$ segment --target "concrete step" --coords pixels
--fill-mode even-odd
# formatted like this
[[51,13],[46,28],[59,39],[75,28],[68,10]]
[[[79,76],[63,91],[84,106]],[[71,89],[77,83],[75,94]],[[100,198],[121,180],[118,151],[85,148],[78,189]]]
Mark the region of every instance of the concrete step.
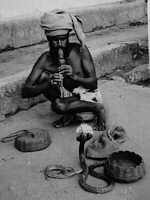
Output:
[[148,64],[143,64],[145,65],[140,65],[136,67],[132,70],[129,72],[125,73],[125,77],[124,75],[126,82],[134,84],[139,84],[141,81],[141,83],[147,81],[149,78],[150,80],[150,70]]
[[[122,65],[124,61],[126,65],[128,61],[130,63],[132,59],[129,54],[135,53],[133,49],[129,49],[129,47],[133,46],[138,43],[141,46],[147,46],[148,34],[148,29],[146,24],[142,26],[121,28],[110,28],[106,30],[98,31],[92,33],[87,35],[87,45],[93,56],[96,65],[98,77],[104,73],[111,71],[114,65],[116,67]],[[28,47],[21,48],[11,51],[0,53],[0,79],[10,75],[15,75],[15,74],[24,70],[30,70],[33,65],[38,58],[43,52],[48,50],[48,46],[47,42],[42,44],[36,45]],[[122,49],[122,55],[127,54],[129,58],[121,58],[121,65],[118,59],[121,55],[121,51],[119,51],[117,57],[117,48],[118,50]],[[71,41],[74,41],[75,37],[71,37]],[[110,54],[112,54],[112,59],[110,59]],[[128,52],[124,52],[125,48]]]
[[[145,26],[123,28],[124,29],[118,28],[120,29],[109,29],[109,32],[99,33],[93,35],[88,38],[88,46],[93,56],[95,64],[97,76],[98,78],[106,74],[108,74],[115,70],[119,68],[123,68],[125,66],[130,66],[131,68],[144,63],[148,63],[148,54],[142,53],[146,49],[147,49],[148,42],[147,38],[148,38],[147,26],[143,25]],[[140,56],[140,51],[141,51],[142,56],[141,54]]]
[[112,73],[103,77],[103,79],[114,80],[122,80],[124,82],[132,84],[141,85],[143,84],[143,86],[145,85],[149,86],[150,78],[150,73],[149,64],[142,64],[144,65],[140,65],[132,69],[131,68],[129,69],[118,69]]
[[[87,44],[93,56],[96,68],[97,75],[98,77],[103,76],[112,72],[116,69],[129,65],[132,68],[140,64],[148,63],[148,58],[146,54],[138,55],[142,48],[147,48],[147,25],[136,27],[129,27],[125,29],[114,28],[108,31],[98,31],[94,34],[88,35],[87,40]],[[25,79],[29,73],[33,64],[41,53],[47,49],[47,45],[45,42],[44,44],[33,46],[27,48],[17,49],[13,51],[5,52],[0,54],[1,73],[0,80],[0,120],[4,120],[8,116],[15,113],[19,110],[27,109],[38,102],[45,101],[45,99],[42,95],[35,98],[26,99],[22,99],[20,95],[20,91]],[[75,38],[70,38],[73,40]]]

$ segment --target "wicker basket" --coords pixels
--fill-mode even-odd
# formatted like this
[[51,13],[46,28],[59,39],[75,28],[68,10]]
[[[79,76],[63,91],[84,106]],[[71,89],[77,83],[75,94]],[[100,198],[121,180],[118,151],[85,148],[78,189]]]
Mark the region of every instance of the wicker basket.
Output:
[[112,153],[108,159],[107,160],[105,167],[105,174],[113,179],[118,182],[122,182],[127,183],[134,182],[142,178],[145,174],[145,165],[143,160],[141,156],[133,152],[127,151],[117,151],[119,152]]
[[22,134],[15,139],[15,143],[14,144],[17,150],[18,149],[19,151],[26,152],[30,152],[42,150],[46,148],[50,145],[51,141],[49,134],[46,130],[42,129],[31,129],[29,130],[23,134]]

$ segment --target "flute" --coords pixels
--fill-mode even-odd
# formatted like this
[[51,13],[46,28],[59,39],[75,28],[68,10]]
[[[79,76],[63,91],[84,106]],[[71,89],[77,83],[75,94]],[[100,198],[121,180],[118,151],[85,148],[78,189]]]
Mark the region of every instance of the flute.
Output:
[[61,65],[65,65],[66,63],[65,57],[64,56],[64,52],[62,48],[59,48],[58,53],[58,58],[59,68],[59,72],[61,80],[60,84],[59,85],[61,94],[61,98],[72,96],[70,92],[64,88],[63,83],[63,78],[61,73],[60,70]]

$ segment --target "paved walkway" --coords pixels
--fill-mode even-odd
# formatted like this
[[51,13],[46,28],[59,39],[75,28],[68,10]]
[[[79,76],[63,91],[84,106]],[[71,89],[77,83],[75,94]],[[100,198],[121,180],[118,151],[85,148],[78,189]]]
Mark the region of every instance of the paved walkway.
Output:
[[78,145],[75,132],[77,126],[73,126],[60,129],[55,129],[51,126],[51,122],[59,117],[51,112],[49,103],[48,102],[40,104],[27,111],[23,111],[9,118],[0,124],[0,137],[5,136],[17,130],[31,128],[43,128],[48,129],[52,139],[52,143],[50,147],[42,151],[31,153],[22,153],[18,151],[13,147],[13,143],[5,144],[0,143],[0,199],[3,200],[78,200],[127,200],[149,200],[150,192],[149,193],[150,177],[149,169],[150,167],[150,144],[149,146],[150,136],[149,132],[150,128],[150,105],[149,101],[150,97],[150,89],[139,86],[128,85],[121,80],[111,81],[104,80],[99,82],[99,85],[101,89],[106,107],[108,111],[108,123],[121,125],[126,129],[129,140],[122,148],[124,149],[133,150],[142,155],[145,161],[147,172],[145,177],[141,180],[133,184],[117,184],[112,192],[101,195],[97,195],[86,192],[79,187],[77,176],[66,180],[52,180],[48,181],[44,180],[43,173],[40,171],[49,164],[62,164],[79,169],[78,152]]

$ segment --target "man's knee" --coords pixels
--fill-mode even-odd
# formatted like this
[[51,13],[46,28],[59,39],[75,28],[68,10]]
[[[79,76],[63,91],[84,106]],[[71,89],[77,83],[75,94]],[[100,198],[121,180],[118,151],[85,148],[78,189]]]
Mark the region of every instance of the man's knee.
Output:
[[106,112],[105,111],[104,105],[97,103],[95,105],[98,110],[102,112]]
[[64,114],[67,110],[67,105],[60,100],[61,99],[56,99],[56,100],[52,102],[51,106],[53,111],[59,114]]
[[60,92],[56,86],[49,86],[43,93],[44,96],[49,100],[53,102],[54,101],[56,101],[54,100],[60,97]]

